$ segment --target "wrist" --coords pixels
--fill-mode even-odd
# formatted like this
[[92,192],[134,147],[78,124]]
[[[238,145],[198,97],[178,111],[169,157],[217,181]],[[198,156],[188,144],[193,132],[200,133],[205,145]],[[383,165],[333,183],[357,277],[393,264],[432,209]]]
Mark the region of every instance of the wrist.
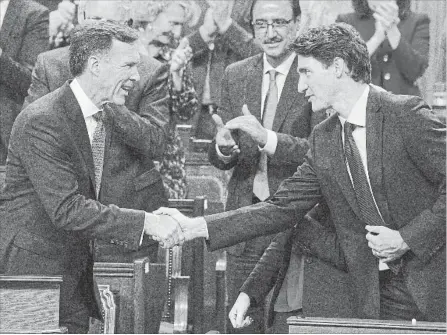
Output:
[[386,35],[390,44],[391,47],[394,51],[398,46],[401,38],[401,34],[397,26],[395,25],[387,31]]
[[144,232],[148,235],[154,235],[154,234],[156,227],[160,224],[160,220],[159,216],[151,213],[145,213],[144,226]]

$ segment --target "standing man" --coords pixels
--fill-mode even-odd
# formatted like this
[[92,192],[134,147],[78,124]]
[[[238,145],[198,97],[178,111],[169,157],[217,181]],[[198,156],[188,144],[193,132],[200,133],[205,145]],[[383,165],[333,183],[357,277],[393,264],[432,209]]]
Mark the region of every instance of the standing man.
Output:
[[[81,26],[72,36],[69,59],[70,69],[75,78],[24,109],[19,115],[13,127],[6,168],[6,179],[0,206],[0,272],[9,275],[63,275],[60,303],[60,322],[71,333],[87,333],[89,324],[89,316],[100,318],[98,291],[93,279],[93,259],[91,243],[94,238],[124,245],[130,249],[137,249],[143,241],[143,232],[158,240],[165,237],[172,243],[181,242],[177,224],[143,210],[129,209],[101,202],[102,194],[110,194],[110,190],[118,185],[123,185],[117,191],[125,192],[132,187],[134,193],[143,192],[148,183],[145,178],[152,173],[149,168],[145,171],[136,169],[133,161],[114,162],[115,153],[132,151],[134,156],[144,156],[163,144],[163,138],[155,136],[150,147],[143,138],[153,136],[153,128],[129,112],[125,116],[116,111],[112,105],[122,106],[139,77],[137,67],[140,57],[138,51],[138,33],[129,27],[105,22],[94,22]],[[122,170],[124,165],[134,165],[135,182],[128,186],[122,184]],[[109,165],[116,166],[116,170],[111,170]]]
[[1,0],[0,3],[0,165],[4,165],[6,161],[9,139],[13,123],[16,117],[19,112],[31,80],[31,72],[38,54],[47,50],[49,46],[48,39],[49,12],[45,7],[31,0]]
[[[252,22],[256,40],[262,46],[263,52],[254,56],[233,64],[226,69],[222,83],[221,106],[218,114],[222,121],[218,118],[219,128],[215,141],[210,147],[209,156],[210,162],[219,169],[226,170],[234,168],[228,187],[226,210],[231,210],[263,201],[276,191],[281,181],[291,175],[303,161],[308,148],[307,138],[311,131],[313,123],[311,105],[305,100],[304,95],[296,92],[299,76],[295,70],[297,65],[296,54],[288,48],[295,38],[301,10],[297,0],[271,1],[260,0],[253,2],[252,13]],[[264,236],[236,245],[228,250],[227,264],[227,274],[229,303],[233,304],[237,297],[241,286],[249,275],[274,236]],[[263,332],[263,304],[259,303],[259,308],[250,312],[255,321],[252,326],[245,329],[248,333]],[[278,310],[290,312],[301,308],[300,298],[296,297],[296,301],[286,306],[277,306]],[[234,133],[234,140],[239,144],[237,152],[231,152],[233,138],[222,122],[232,125]],[[295,284],[299,281],[301,264],[294,264],[293,273]],[[302,258],[296,262],[303,262]]]
[[[357,309],[361,317],[374,319],[421,320],[446,322],[446,260],[445,253],[446,231],[446,127],[421,98],[412,96],[401,96],[379,91],[370,85],[371,69],[366,44],[351,26],[340,23],[311,29],[296,39],[293,48],[298,55],[299,91],[304,92],[315,110],[331,106],[337,113],[315,127],[309,140],[310,148],[306,160],[293,176],[283,182],[273,197],[265,202],[236,210],[202,218],[186,219],[174,211],[163,209],[165,213],[171,213],[182,222],[182,229],[187,240],[199,236],[208,238],[211,251],[287,228],[296,223],[307,247],[319,256],[339,259],[345,263],[353,283]],[[327,202],[333,219],[342,254],[335,254],[328,239],[321,239],[321,234],[300,220],[313,205],[322,200]]]

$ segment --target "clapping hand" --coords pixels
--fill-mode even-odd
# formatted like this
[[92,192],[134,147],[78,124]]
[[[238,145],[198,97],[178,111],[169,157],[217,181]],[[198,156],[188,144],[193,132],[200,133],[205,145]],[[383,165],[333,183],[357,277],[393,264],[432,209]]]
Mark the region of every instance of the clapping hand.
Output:
[[218,145],[219,149],[223,155],[232,157],[240,153],[240,150],[233,137],[230,130],[226,128],[220,116],[216,114],[212,114],[212,118],[216,125],[217,130],[216,139],[216,144]]
[[186,66],[187,64],[190,60],[192,56],[192,50],[190,46],[189,47],[189,42],[187,38],[182,38],[178,46],[173,52],[171,56],[171,60],[170,69],[171,73],[178,72],[181,76],[181,73]]
[[[371,5],[374,12],[373,15],[376,21],[380,23],[387,32],[394,27],[400,22],[399,15],[399,9],[395,1],[384,1],[377,4]],[[377,30],[377,23],[376,28]]]
[[213,1],[207,0],[208,4],[212,10],[212,17],[217,28],[219,33],[223,34],[227,31],[230,26],[232,22],[231,14],[234,2],[234,0],[211,0]]

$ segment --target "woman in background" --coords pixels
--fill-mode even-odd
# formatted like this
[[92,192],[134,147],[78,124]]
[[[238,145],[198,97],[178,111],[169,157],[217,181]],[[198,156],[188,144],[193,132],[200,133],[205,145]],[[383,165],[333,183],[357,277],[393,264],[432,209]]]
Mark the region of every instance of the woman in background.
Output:
[[413,13],[410,8],[410,0],[391,0],[387,1],[367,0],[351,0],[355,13],[342,14],[338,16],[337,21],[347,23],[355,27],[362,37],[366,41],[371,60],[372,70],[372,83],[396,94],[421,95],[415,81],[423,75],[428,66],[429,54],[429,17],[425,14]]
[[192,56],[192,51],[186,38],[181,39],[184,24],[194,24],[194,19],[198,16],[191,1],[181,1],[163,0],[161,1],[145,1],[146,8],[142,8],[140,2],[138,5],[135,24],[141,33],[141,39],[148,54],[160,61],[170,65],[170,73],[168,82],[170,113],[170,124],[166,150],[160,165],[160,173],[162,174],[165,190],[169,198],[179,199],[187,197],[187,190],[185,166],[185,153],[182,141],[176,129],[177,123],[188,121],[198,110],[199,106],[197,96],[192,83],[188,62]]

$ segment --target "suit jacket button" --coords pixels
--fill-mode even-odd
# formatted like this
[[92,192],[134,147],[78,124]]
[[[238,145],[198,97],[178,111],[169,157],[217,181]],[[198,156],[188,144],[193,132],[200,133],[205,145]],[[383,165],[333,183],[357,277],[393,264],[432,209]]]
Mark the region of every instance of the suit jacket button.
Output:
[[386,62],[388,62],[389,58],[388,54],[385,54],[383,57],[383,61]]
[[385,81],[386,80],[390,80],[391,76],[390,73],[385,73],[384,76]]
[[309,264],[313,263],[313,259],[310,257],[306,257],[305,260],[307,264]]

